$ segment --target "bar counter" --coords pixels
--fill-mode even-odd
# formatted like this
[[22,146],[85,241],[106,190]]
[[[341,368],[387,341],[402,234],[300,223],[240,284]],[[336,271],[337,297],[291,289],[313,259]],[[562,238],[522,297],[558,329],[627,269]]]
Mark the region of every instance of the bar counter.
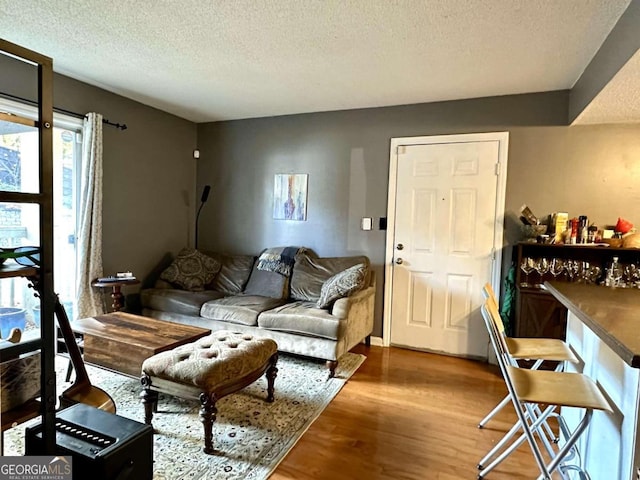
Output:
[[[640,477],[640,441],[638,424],[640,415],[640,290],[618,288],[561,282],[546,282],[545,286],[551,294],[567,307],[567,342],[580,360],[579,364],[568,364],[565,369],[570,372],[580,372],[592,378],[601,389],[612,407],[613,413],[596,411],[589,426],[578,442],[582,463],[589,473],[592,480],[634,480]],[[561,412],[572,430],[582,416],[576,408],[563,408]]]
[[640,368],[640,289],[626,289],[562,282],[546,282],[545,286],[569,311],[573,313],[586,325],[625,362],[632,367]]

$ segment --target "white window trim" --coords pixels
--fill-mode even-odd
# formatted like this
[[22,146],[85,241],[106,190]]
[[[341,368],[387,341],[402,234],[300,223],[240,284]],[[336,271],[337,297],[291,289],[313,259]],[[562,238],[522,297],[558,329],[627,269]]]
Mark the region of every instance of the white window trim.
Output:
[[[35,120],[38,120],[38,112],[37,107],[16,101],[7,99],[0,97],[0,111],[11,113]],[[54,127],[72,130],[76,132],[81,132],[83,125],[83,119],[60,113],[54,111],[53,117],[54,121]]]

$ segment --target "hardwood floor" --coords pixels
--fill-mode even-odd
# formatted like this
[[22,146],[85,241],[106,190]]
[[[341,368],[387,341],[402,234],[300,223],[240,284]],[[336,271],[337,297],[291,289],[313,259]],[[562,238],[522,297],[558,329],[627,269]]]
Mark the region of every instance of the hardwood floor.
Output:
[[[477,422],[505,395],[506,389],[496,366],[474,361],[395,348],[368,347],[360,345],[352,351],[365,354],[367,359],[342,390],[282,462],[270,478],[274,480],[333,479],[392,479],[455,480],[476,478],[478,461],[516,420],[512,406],[507,407],[484,429],[477,429]],[[486,477],[490,480],[512,480],[536,478],[538,471],[526,443]]]

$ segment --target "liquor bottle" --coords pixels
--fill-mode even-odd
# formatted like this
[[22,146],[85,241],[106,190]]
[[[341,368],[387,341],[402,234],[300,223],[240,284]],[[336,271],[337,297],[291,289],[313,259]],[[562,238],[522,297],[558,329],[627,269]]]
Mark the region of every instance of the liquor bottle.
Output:
[[578,239],[578,243],[586,244],[588,239],[588,216],[584,215],[579,216]]
[[578,218],[574,218],[570,220],[571,224],[570,244],[575,244],[577,243],[578,233],[579,222]]
[[613,287],[617,287],[621,286],[623,271],[621,266],[618,261],[618,257],[613,257],[611,266],[607,270],[605,278],[605,286]]

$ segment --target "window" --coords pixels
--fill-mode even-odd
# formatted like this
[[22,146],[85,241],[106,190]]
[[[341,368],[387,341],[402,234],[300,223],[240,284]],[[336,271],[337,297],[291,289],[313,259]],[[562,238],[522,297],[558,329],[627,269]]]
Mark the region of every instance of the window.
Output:
[[[76,215],[78,200],[77,196],[81,147],[82,120],[54,113],[53,147],[54,191],[54,289],[65,306],[69,317],[73,319],[73,304],[75,297],[76,235]],[[13,123],[0,121],[0,189],[34,193],[38,191],[39,170],[38,165],[38,133],[36,128]],[[0,203],[0,247],[39,246],[39,210],[37,205],[28,204]],[[21,278],[14,278],[0,282],[0,313],[2,308],[24,309],[27,331],[39,326],[39,301],[33,295],[33,291],[27,287],[27,281]],[[12,113],[29,118],[38,118],[36,109],[16,102],[0,99],[0,111]]]

